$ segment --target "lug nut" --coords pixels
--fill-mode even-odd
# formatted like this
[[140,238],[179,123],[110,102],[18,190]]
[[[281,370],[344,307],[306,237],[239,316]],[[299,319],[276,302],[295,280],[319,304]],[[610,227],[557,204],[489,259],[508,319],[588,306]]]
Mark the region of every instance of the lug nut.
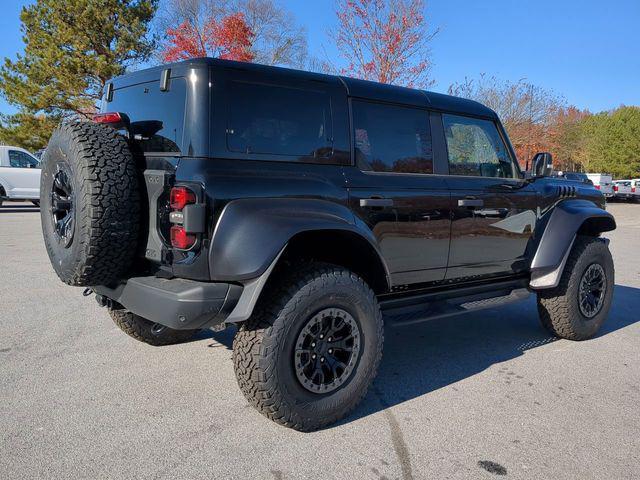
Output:
[[324,338],[324,335],[322,334],[320,334],[319,338],[322,339]]
[[316,346],[315,342],[312,342],[311,345],[312,349],[313,348]]
[[330,343],[332,341],[332,337],[330,337],[327,339]]
[[316,354],[312,354],[312,359],[315,359],[316,358]]
[[323,357],[321,357],[320,361],[323,362],[325,361],[325,358]]
[[333,352],[333,349],[329,349],[328,352],[330,354],[334,353]]

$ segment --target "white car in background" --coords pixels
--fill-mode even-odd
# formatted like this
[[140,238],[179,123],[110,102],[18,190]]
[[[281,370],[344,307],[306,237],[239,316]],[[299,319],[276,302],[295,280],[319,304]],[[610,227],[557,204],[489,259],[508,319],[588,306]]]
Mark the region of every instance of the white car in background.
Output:
[[600,190],[606,198],[613,198],[614,194],[613,184],[613,180],[611,175],[599,173],[587,173],[588,180],[591,180],[596,189]]
[[634,189],[632,185],[632,180],[616,180],[613,185],[614,191],[614,198],[617,200],[622,200],[631,201],[635,199]]
[[39,205],[39,198],[40,176],[41,173],[39,161],[30,153],[26,150],[18,147],[6,146],[0,146],[0,207],[5,200],[28,200],[32,202],[36,205]]
[[632,191],[637,202],[640,200],[640,179],[636,178],[637,179],[631,179]]

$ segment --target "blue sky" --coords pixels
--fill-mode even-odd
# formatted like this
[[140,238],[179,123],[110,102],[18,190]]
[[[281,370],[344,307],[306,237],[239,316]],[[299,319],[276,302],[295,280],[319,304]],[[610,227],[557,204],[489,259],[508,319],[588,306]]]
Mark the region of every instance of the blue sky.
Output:
[[[433,76],[437,82],[432,90],[445,92],[451,83],[484,73],[506,80],[517,80],[523,78],[563,96],[571,104],[597,112],[623,105],[640,105],[640,39],[638,32],[640,21],[640,0],[613,0],[609,1],[577,0],[427,0],[426,19],[441,31],[432,42]],[[336,53],[327,37],[327,32],[336,26],[334,0],[280,0],[307,29],[311,53],[323,58],[324,52],[331,56]],[[2,0],[3,11],[0,20],[0,57],[12,57],[22,49],[19,19],[20,6],[29,2],[17,0]],[[13,110],[0,98],[0,112],[7,113]]]

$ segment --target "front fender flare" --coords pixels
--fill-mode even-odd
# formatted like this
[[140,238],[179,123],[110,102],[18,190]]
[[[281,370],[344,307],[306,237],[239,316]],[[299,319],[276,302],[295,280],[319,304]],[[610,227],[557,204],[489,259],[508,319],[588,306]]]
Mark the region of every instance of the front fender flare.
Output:
[[576,199],[564,201],[556,206],[552,212],[537,248],[531,264],[531,276],[530,287],[534,289],[547,288],[553,288],[557,286],[569,253],[577,235],[581,233],[595,234],[616,229],[616,223],[612,214],[588,201]]

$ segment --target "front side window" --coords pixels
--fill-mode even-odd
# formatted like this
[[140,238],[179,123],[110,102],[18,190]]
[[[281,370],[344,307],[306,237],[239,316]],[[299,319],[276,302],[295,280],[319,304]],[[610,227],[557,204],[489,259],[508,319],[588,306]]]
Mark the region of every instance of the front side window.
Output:
[[415,108],[381,104],[362,101],[353,101],[352,105],[356,162],[360,169],[382,172],[432,174],[433,170],[433,157],[428,112]]
[[518,178],[518,173],[494,122],[487,120],[447,114],[443,114],[443,118],[448,152],[449,169],[451,175],[479,176],[485,177]]
[[228,125],[226,133],[227,147],[230,151],[251,154],[267,154],[297,157],[327,157],[332,151],[330,102],[328,95],[321,91],[239,82],[233,82],[229,90],[229,106]]
[[38,160],[26,153],[21,151],[15,150],[9,150],[9,159],[11,167],[20,168],[38,168],[39,166]]

